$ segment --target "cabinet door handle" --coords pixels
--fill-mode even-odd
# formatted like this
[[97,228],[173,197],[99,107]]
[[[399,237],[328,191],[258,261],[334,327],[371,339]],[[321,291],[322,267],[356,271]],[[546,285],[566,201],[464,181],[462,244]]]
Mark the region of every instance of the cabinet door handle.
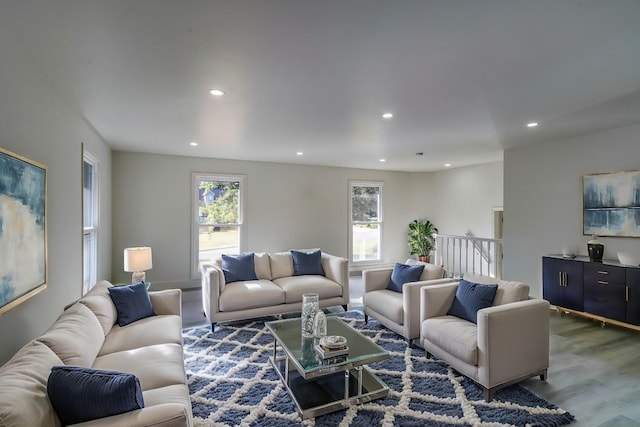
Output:
[[608,285],[609,283],[606,281],[598,281],[598,284],[604,285]]
[[629,286],[625,286],[625,298],[626,302],[629,302]]
[[603,275],[607,275],[610,273],[607,271],[598,271],[598,273]]
[[559,286],[564,286],[563,281],[563,272],[559,272]]
[[568,273],[566,272],[563,273],[564,279],[564,287],[567,287],[568,285]]

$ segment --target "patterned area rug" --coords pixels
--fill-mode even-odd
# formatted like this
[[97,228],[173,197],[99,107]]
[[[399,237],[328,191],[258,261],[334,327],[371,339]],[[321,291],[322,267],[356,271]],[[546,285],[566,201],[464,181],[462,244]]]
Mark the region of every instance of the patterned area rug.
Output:
[[382,379],[390,389],[388,397],[361,405],[356,405],[341,411],[302,421],[295,410],[294,404],[268,360],[272,352],[273,339],[261,320],[219,325],[214,333],[207,327],[188,328],[183,331],[185,350],[185,363],[196,426],[367,426],[558,426],[570,423],[575,417],[518,385],[499,390],[491,403],[484,402],[481,389],[439,360],[427,358],[424,349],[409,349],[401,337],[385,328],[372,318],[365,326],[362,313],[357,311],[335,314],[369,337],[392,354],[390,359],[369,365],[372,371]]

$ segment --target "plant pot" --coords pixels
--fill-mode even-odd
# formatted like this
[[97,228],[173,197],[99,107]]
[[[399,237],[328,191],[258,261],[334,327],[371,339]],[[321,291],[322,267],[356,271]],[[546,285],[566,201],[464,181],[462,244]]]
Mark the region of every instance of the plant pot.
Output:
[[430,263],[430,256],[418,256],[418,260],[422,262]]

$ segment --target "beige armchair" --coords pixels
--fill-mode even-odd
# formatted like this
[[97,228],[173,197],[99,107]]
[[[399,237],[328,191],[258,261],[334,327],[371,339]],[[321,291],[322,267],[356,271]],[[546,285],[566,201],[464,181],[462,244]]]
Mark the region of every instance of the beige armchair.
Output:
[[363,280],[364,290],[363,303],[365,322],[369,322],[367,317],[372,316],[389,329],[404,337],[410,346],[413,340],[420,337],[420,289],[424,286],[451,282],[453,279],[443,279],[444,273],[443,267],[430,264],[426,264],[419,282],[404,283],[402,293],[397,292],[386,289],[394,267],[363,270]]
[[520,382],[538,374],[541,380],[546,380],[549,363],[549,303],[545,300],[528,298],[529,286],[519,282],[499,281],[481,276],[465,275],[465,279],[473,283],[498,284],[496,295],[492,306],[478,311],[477,324],[447,314],[454,300],[459,282],[421,288],[420,317],[420,343],[428,354],[444,361],[457,371],[471,379],[483,389],[485,400],[491,401],[498,389]]

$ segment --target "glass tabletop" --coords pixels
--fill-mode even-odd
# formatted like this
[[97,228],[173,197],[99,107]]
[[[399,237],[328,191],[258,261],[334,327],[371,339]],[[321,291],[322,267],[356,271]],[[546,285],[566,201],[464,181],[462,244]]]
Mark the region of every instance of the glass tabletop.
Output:
[[325,370],[334,372],[336,368],[346,368],[350,366],[358,366],[389,358],[389,353],[371,340],[338,318],[327,317],[327,335],[337,335],[345,337],[347,341],[348,352],[346,356],[323,360],[317,355],[314,347],[319,342],[315,338],[302,338],[300,318],[266,322],[266,326],[279,344],[295,364],[302,375]]

